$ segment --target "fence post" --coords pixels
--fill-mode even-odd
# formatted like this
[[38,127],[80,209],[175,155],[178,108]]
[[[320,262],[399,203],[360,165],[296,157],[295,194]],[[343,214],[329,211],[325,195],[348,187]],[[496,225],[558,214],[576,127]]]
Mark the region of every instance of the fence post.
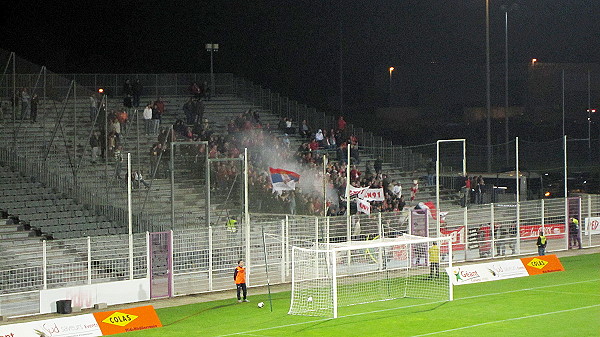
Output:
[[285,220],[282,219],[280,222],[280,230],[282,242],[281,243],[281,260],[280,264],[281,274],[281,282],[285,284],[285,279],[287,270],[286,265],[287,264],[286,257],[286,252],[287,248],[285,244],[285,241],[283,241],[283,238],[285,238]]
[[491,254],[492,258],[495,257],[496,245],[495,233],[494,214],[494,203],[490,203],[490,231],[492,240],[492,244],[491,246],[492,250]]
[[379,238],[383,239],[384,237],[384,232],[382,224],[382,216],[380,211],[378,214],[378,224]]
[[90,285],[92,283],[91,278],[91,237],[89,236],[87,236],[87,281],[88,285]]
[[[588,213],[587,217],[590,218],[592,217],[592,204],[591,195],[588,195],[587,198],[587,204]],[[590,221],[588,229],[589,247],[593,246],[592,245],[592,234],[591,221]]]
[[315,244],[318,244],[319,242],[319,220],[318,216],[315,216]]
[[[465,206],[463,209],[463,220],[465,231],[465,235],[469,234],[468,233],[468,209],[465,204]],[[467,252],[466,254],[467,249],[465,249],[465,261],[467,261]],[[450,245],[452,245],[452,241],[451,240]],[[481,242],[480,244],[482,244]]]
[[286,275],[290,276],[289,275],[290,270],[289,266],[290,260],[290,246],[289,239],[290,235],[289,222],[289,217],[287,214],[285,217],[285,233],[284,231],[286,257],[285,256],[286,262]]
[[545,200],[543,199],[541,199],[541,228],[545,233]]
[[208,236],[209,252],[208,271],[208,275],[209,291],[213,291],[213,238],[213,231],[212,224],[209,223],[208,230]]
[[43,281],[43,290],[47,289],[47,241],[43,239],[42,244],[42,263]]
[[325,243],[329,244],[330,242],[330,217],[326,217],[326,234]]

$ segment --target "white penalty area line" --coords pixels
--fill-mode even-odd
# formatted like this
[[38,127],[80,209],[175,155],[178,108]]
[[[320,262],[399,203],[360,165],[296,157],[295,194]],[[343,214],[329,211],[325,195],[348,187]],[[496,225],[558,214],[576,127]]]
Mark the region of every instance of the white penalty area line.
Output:
[[600,304],[576,308],[562,310],[531,315],[517,317],[494,321],[487,322],[456,328],[444,330],[423,334],[417,335],[412,336],[414,337],[427,336],[456,331],[462,330],[494,324],[507,322],[538,317],[556,314],[575,311],[580,310],[588,309],[596,307],[600,307]]
[[[600,279],[592,279],[590,280],[582,281],[536,287],[493,293],[458,298],[453,301],[465,300],[483,297],[507,294],[510,293],[520,292],[546,288],[564,286],[570,286],[574,284],[595,282],[600,281]],[[276,326],[265,328],[233,333],[223,335],[219,335],[216,337],[236,336],[243,335],[252,336],[252,334],[264,331],[315,323],[328,321],[331,320],[335,320],[332,318],[324,318],[304,322],[294,323]],[[442,303],[449,302],[447,301],[434,301],[436,302],[431,302],[406,306],[378,310],[341,316],[336,319],[358,316],[403,309]],[[600,304],[591,306],[565,310],[562,311],[552,312],[556,313],[583,309],[600,306]],[[553,313],[546,313],[541,314],[510,319],[504,321],[547,315]],[[470,326],[473,327],[480,325],[491,324],[503,321],[497,321],[495,322],[481,323],[481,324]],[[463,327],[461,328],[456,328],[455,330],[465,329],[469,327]],[[441,332],[429,333],[432,334],[441,333],[445,331],[439,331]],[[454,330],[446,330],[450,332]],[[426,334],[418,336],[426,336]]]

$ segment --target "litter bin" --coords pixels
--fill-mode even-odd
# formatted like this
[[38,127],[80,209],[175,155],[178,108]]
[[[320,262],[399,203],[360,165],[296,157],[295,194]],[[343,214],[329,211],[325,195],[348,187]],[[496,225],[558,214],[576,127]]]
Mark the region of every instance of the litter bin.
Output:
[[57,302],[56,300],[57,312],[57,313],[62,314],[68,314],[72,313],[71,300],[58,300]]

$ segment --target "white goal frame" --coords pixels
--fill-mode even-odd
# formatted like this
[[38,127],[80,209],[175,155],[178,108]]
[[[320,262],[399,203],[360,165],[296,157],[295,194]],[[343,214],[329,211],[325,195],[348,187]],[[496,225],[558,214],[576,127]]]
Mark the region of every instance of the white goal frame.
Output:
[[[429,238],[405,234],[395,238],[388,238],[364,241],[355,241],[325,244],[319,243],[310,248],[292,247],[292,288],[289,314],[312,316],[338,317],[338,307],[406,298],[424,298],[438,301],[453,300],[452,282],[445,272],[445,267],[452,267],[452,246],[451,237]],[[431,275],[433,267],[429,260],[429,249],[434,243],[443,250],[437,265],[437,277]],[[403,262],[394,261],[391,256],[401,250],[404,258]],[[413,290],[407,289],[418,279],[418,284],[423,284],[423,289]],[[377,288],[385,293],[383,298],[377,298]],[[421,257],[426,262],[418,262]],[[361,294],[360,290],[367,290]]]

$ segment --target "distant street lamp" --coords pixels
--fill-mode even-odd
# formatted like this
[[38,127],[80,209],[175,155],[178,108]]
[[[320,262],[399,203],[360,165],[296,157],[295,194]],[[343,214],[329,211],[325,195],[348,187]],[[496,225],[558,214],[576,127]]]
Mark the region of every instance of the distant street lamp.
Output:
[[536,62],[538,62],[537,58],[532,58],[531,62],[531,66],[535,66]]
[[210,68],[211,84],[211,95],[215,95],[215,88],[214,71],[213,64],[214,66],[213,59],[213,52],[217,52],[219,49],[219,45],[217,44],[212,43],[208,43],[205,45],[206,51],[210,52],[210,58],[211,64]]
[[392,74],[395,69],[394,67],[389,67],[389,104],[390,108],[392,104]]
[[596,109],[587,109],[588,117],[587,115],[588,127],[588,149],[591,149],[591,122],[592,114],[596,113]]

